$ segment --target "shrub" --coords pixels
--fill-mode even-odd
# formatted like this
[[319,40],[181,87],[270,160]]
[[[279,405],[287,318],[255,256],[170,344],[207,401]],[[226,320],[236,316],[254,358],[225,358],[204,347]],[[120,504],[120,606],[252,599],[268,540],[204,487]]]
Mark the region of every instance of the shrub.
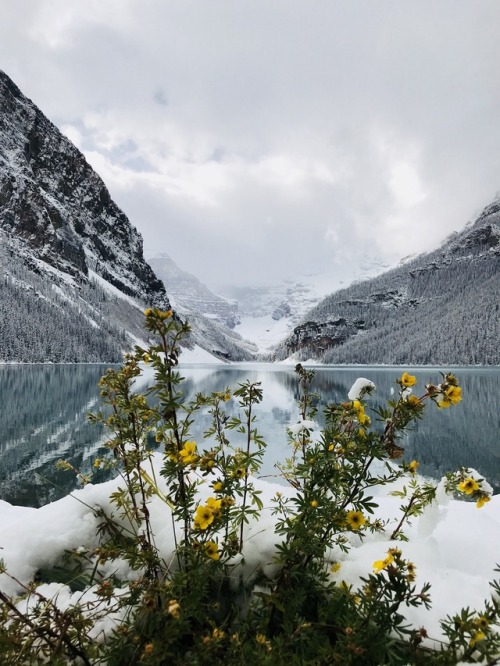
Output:
[[[300,421],[289,429],[291,456],[278,470],[289,488],[276,493],[272,510],[275,518],[275,556],[271,565],[250,570],[248,530],[254,530],[264,507],[253,477],[258,473],[266,445],[256,427],[255,406],[263,399],[260,384],[247,381],[237,387],[185,402],[178,368],[179,342],[190,330],[171,313],[149,308],[145,324],[154,341],[146,350],[138,346],[119,370],[109,370],[100,381],[102,400],[108,408],[90,417],[108,426],[110,457],[94,464],[116,468],[124,483],[110,496],[114,512],[96,509],[100,525],[98,547],[68,553],[63,569],[82,591],[79,601],[62,609],[34,584],[24,586],[24,597],[16,599],[0,591],[0,654],[3,663],[160,664],[213,664],[215,659],[230,664],[455,664],[460,661],[496,663],[500,649],[498,584],[481,614],[468,609],[442,622],[447,641],[439,652],[427,646],[425,629],[410,627],[405,618],[405,607],[430,605],[429,584],[416,585],[415,565],[403,556],[403,548],[392,545],[356,589],[338,580],[339,554],[348,551],[354,539],[373,533],[385,533],[390,540],[405,542],[404,526],[436,498],[436,485],[418,480],[416,462],[396,464],[404,449],[399,444],[407,428],[423,414],[429,402],[444,410],[462,400],[458,380],[449,373],[418,396],[412,392],[417,380],[406,372],[397,380],[397,395],[371,417],[366,412],[365,395],[375,388],[368,380],[359,379],[349,393],[349,401],[327,406],[323,431],[315,424],[318,398],[311,390],[314,373],[297,365]],[[479,508],[490,499],[491,488],[476,472],[465,468],[447,476],[444,490],[476,501]],[[372,489],[407,478],[403,490],[393,491],[402,500],[400,521],[390,526],[374,516],[377,505]],[[163,529],[170,531],[174,547],[171,555],[158,545],[151,514],[154,499],[164,507]],[[208,410],[212,419],[203,444],[194,441],[189,430],[198,414]],[[155,384],[143,394],[133,389],[144,362],[154,369]],[[241,417],[230,417],[224,407],[230,399],[238,402]],[[232,430],[245,444],[236,448],[230,444]],[[158,477],[155,448],[161,447],[162,463]],[[105,636],[96,641],[98,628],[106,625]]]

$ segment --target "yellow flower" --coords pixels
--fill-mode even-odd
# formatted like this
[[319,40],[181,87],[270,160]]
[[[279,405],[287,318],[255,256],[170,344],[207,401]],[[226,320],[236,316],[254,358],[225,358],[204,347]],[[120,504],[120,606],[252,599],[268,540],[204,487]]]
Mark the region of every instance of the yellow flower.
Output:
[[142,357],[144,363],[148,364],[150,361],[150,355],[148,353],[144,353]]
[[417,396],[413,395],[409,395],[406,401],[408,403],[407,404],[415,407],[421,405],[421,401],[420,400]]
[[330,571],[333,573],[335,573],[339,571],[341,567],[341,565],[339,562],[335,562],[331,567]]
[[481,615],[474,620],[474,624],[482,629],[487,629],[489,625],[489,621],[488,618],[483,615]]
[[479,485],[476,480],[471,477],[469,477],[457,485],[458,489],[465,494],[469,495],[478,490],[480,486]]
[[388,549],[388,554],[399,557],[402,553],[401,549],[396,547],[395,547]]
[[452,385],[447,388],[441,393],[437,397],[437,404],[440,409],[448,408],[452,405],[458,404],[462,400],[461,391],[461,387],[454,385]]
[[221,492],[223,489],[223,484],[221,481],[217,481],[217,482],[212,483],[212,487],[215,492]]
[[242,478],[244,477],[246,473],[244,468],[238,468],[232,473],[233,477],[238,478]]
[[167,608],[167,612],[173,616],[174,618],[178,618],[180,613],[180,606],[177,600],[173,599],[169,601]]
[[406,372],[404,372],[401,377],[400,381],[401,385],[407,388],[414,386],[417,382],[417,380],[415,376],[411,375]]
[[452,403],[448,400],[444,394],[438,394],[436,401],[437,400],[436,405],[437,403],[438,408],[442,409],[446,409],[450,407]]
[[369,426],[371,422],[370,417],[363,412],[358,412],[357,419],[358,417],[358,421],[361,425],[365,425]]
[[313,508],[317,508],[318,506],[318,501],[316,500],[314,500],[310,502],[310,506]]
[[94,468],[99,468],[101,466],[101,462],[103,462],[98,458],[94,460],[93,465]]
[[205,554],[210,558],[216,561],[219,560],[220,556],[218,550],[217,544],[215,542],[209,541],[204,544],[204,546]]
[[207,506],[198,506],[195,513],[194,522],[194,527],[203,530],[207,529],[214,520],[214,515],[211,509]]
[[226,497],[221,498],[220,503],[221,508],[223,509],[231,506],[234,505],[235,501],[232,497],[224,496]]
[[419,466],[419,462],[415,460],[414,460],[410,462],[408,466],[408,470],[413,474],[416,474],[417,470]]
[[416,573],[416,566],[411,562],[407,562],[406,566],[407,572],[407,579],[411,582],[415,581]]
[[144,315],[147,317],[151,316],[153,311],[152,310],[151,308],[146,308],[148,309],[144,310]]
[[358,511],[349,511],[346,517],[346,521],[351,528],[356,531],[366,523],[366,520],[362,512]]
[[355,400],[351,402],[353,407],[357,413],[357,418],[358,422],[362,425],[367,424],[365,425],[370,425],[370,417],[365,414],[364,408],[362,404],[359,400]]
[[487,503],[490,501],[490,497],[488,496],[483,496],[477,500],[476,505],[477,508],[481,508]]
[[373,564],[373,568],[376,573],[378,573],[389,566],[389,565],[393,563],[394,560],[393,555],[389,552],[387,556],[384,560],[379,560],[374,562]]
[[158,315],[160,319],[164,320],[168,318],[171,318],[173,314],[172,310],[167,310],[169,311],[159,311]]
[[202,458],[200,462],[200,466],[201,470],[207,471],[211,471],[215,465],[216,464],[214,458],[209,455],[207,455]]
[[214,517],[217,517],[221,510],[222,500],[220,499],[216,499],[210,496],[207,500],[206,505],[212,512],[214,515]]
[[472,633],[471,636],[470,643],[469,641],[470,646],[474,646],[477,642],[484,640],[486,636],[485,633],[479,630],[479,631]]
[[225,637],[225,633],[223,630],[216,628],[213,631],[213,637],[215,640],[219,640]]
[[179,455],[182,463],[186,465],[195,462],[199,458],[196,454],[196,442],[192,441],[189,441],[184,444],[184,448],[179,451]]
[[447,400],[452,404],[458,404],[462,400],[461,391],[462,393],[461,387],[453,385],[448,387],[444,392]]

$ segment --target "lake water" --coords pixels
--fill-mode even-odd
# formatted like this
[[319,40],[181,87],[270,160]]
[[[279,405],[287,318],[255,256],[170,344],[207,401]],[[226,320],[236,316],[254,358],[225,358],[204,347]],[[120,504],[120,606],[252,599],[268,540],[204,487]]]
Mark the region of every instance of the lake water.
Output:
[[[95,457],[102,457],[105,434],[101,428],[87,422],[86,413],[97,410],[99,403],[98,380],[108,366],[86,365],[36,366],[0,366],[0,498],[16,504],[39,506],[67,494],[76,486],[72,473],[56,471],[54,465],[59,458],[66,458],[83,472],[90,472]],[[405,460],[418,459],[422,473],[438,479],[443,473],[465,465],[477,468],[494,487],[496,493],[500,492],[500,408],[500,368],[453,368],[463,389],[463,402],[447,410],[440,410],[430,404],[423,418],[400,444],[405,447]],[[256,409],[258,428],[268,443],[262,475],[270,476],[276,473],[274,463],[285,459],[289,454],[285,428],[299,418],[296,405],[297,389],[293,367],[259,364],[180,366],[185,379],[184,392],[189,399],[199,392],[208,393],[234,386],[247,380],[263,382],[264,400]],[[321,397],[322,403],[345,400],[349,389],[358,376],[368,377],[377,385],[377,392],[368,398],[368,404],[376,406],[390,396],[390,389],[403,370],[399,368],[317,367],[313,388]],[[420,388],[429,381],[439,383],[439,369],[422,368],[418,369],[405,368],[417,376]],[[205,414],[192,434],[199,443],[209,422]],[[102,471],[94,473],[95,482],[106,480]],[[237,405],[232,401],[226,404],[229,411],[237,413]]]

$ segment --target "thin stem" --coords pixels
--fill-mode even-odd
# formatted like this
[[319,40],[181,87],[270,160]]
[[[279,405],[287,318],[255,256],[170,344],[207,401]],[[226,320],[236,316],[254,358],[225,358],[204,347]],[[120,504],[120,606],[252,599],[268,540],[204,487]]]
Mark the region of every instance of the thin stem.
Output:
[[[165,333],[161,333],[161,337],[167,370],[166,385],[168,393],[169,402],[172,407],[172,411],[168,415],[172,422],[174,436],[178,455],[182,449],[182,439],[179,433],[179,425],[175,406],[173,386],[172,367],[171,363],[167,360],[169,357],[167,339]],[[181,504],[183,509],[184,525],[184,539],[187,543],[189,536],[189,514],[187,504],[187,491],[185,482],[184,471],[180,468],[177,475],[179,485],[179,489]],[[171,347],[174,348],[179,335],[175,336]],[[187,570],[188,564],[187,555],[184,559],[184,565]]]
[[[22,620],[23,623],[30,627],[30,630],[42,638],[49,647],[53,650],[56,655],[60,650],[61,642],[63,642],[67,649],[70,656],[80,658],[86,666],[91,666],[91,663],[84,652],[72,643],[67,634],[67,628],[71,621],[62,614],[53,604],[50,604],[57,619],[64,618],[62,630],[60,635],[55,631],[49,627],[41,628],[37,625],[26,615],[20,611],[6,594],[0,591],[0,600],[4,602],[9,609]],[[50,602],[37,592],[37,595],[45,604]]]
[[417,500],[417,494],[414,494],[411,498],[409,503],[404,512],[402,517],[397,526],[392,533],[389,540],[394,540],[401,529],[401,528],[408,516],[410,512]]
[[240,535],[239,544],[241,553],[243,546],[244,522],[244,517],[246,505],[246,501],[248,486],[248,456],[250,455],[251,435],[252,411],[252,387],[248,387],[250,391],[249,396],[249,405],[246,411],[247,420],[246,424],[247,430],[247,444],[246,448],[247,458],[247,463],[245,469],[245,476],[243,498],[241,511],[242,513],[242,518],[240,526]]

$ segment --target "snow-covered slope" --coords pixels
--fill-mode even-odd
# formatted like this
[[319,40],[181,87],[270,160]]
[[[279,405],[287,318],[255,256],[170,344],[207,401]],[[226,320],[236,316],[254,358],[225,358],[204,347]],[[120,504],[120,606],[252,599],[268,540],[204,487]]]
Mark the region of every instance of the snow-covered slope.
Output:
[[346,284],[377,275],[388,268],[371,258],[367,258],[358,266],[352,266],[350,274],[344,274],[341,279],[323,274],[311,274],[297,275],[295,279],[289,279],[273,285],[240,287],[227,285],[222,291],[225,296],[237,302],[239,323],[234,328],[241,336],[254,342],[263,354],[277,344],[300,323],[304,314],[320,302],[326,296]]
[[[164,285],[144,259],[141,236],[113,201],[105,185],[80,152],[15,85],[6,74],[0,71],[0,323],[2,333],[0,344],[0,361],[53,362],[71,362],[120,361],[124,351],[145,338],[142,310],[146,307],[155,306],[166,309],[171,307]],[[255,350],[232,332],[226,334],[217,323],[198,322],[192,316],[193,334],[190,346],[196,346],[221,359],[250,360]]]
[[195,276],[179,268],[172,258],[164,252],[149,258],[148,261],[158,277],[162,280],[168,292],[171,303],[177,312],[188,314],[194,312],[216,321],[232,329],[238,321],[238,307],[235,302],[215,294]]
[[278,284],[262,286],[250,286],[246,287],[228,286],[224,287],[223,294],[228,298],[237,303],[238,311],[238,320],[235,329],[241,336],[252,341],[258,346],[260,351],[264,352],[274,345],[286,335],[300,319],[303,313],[315,305],[325,294],[312,282],[302,281],[284,281]]
[[330,363],[443,364],[473,364],[500,365],[500,328],[499,305],[500,283],[500,198],[484,209],[476,221],[450,237],[436,250],[404,262],[393,270],[330,295],[307,313],[293,331],[276,349],[276,358],[315,359]]
[[1,296],[0,322],[2,329],[0,360],[35,361],[111,361],[120,359],[122,351],[144,336],[141,312],[145,304],[168,308],[169,303],[164,287],[143,257],[141,236],[111,199],[105,185],[80,153],[15,85],[6,74],[0,71],[0,274]]

